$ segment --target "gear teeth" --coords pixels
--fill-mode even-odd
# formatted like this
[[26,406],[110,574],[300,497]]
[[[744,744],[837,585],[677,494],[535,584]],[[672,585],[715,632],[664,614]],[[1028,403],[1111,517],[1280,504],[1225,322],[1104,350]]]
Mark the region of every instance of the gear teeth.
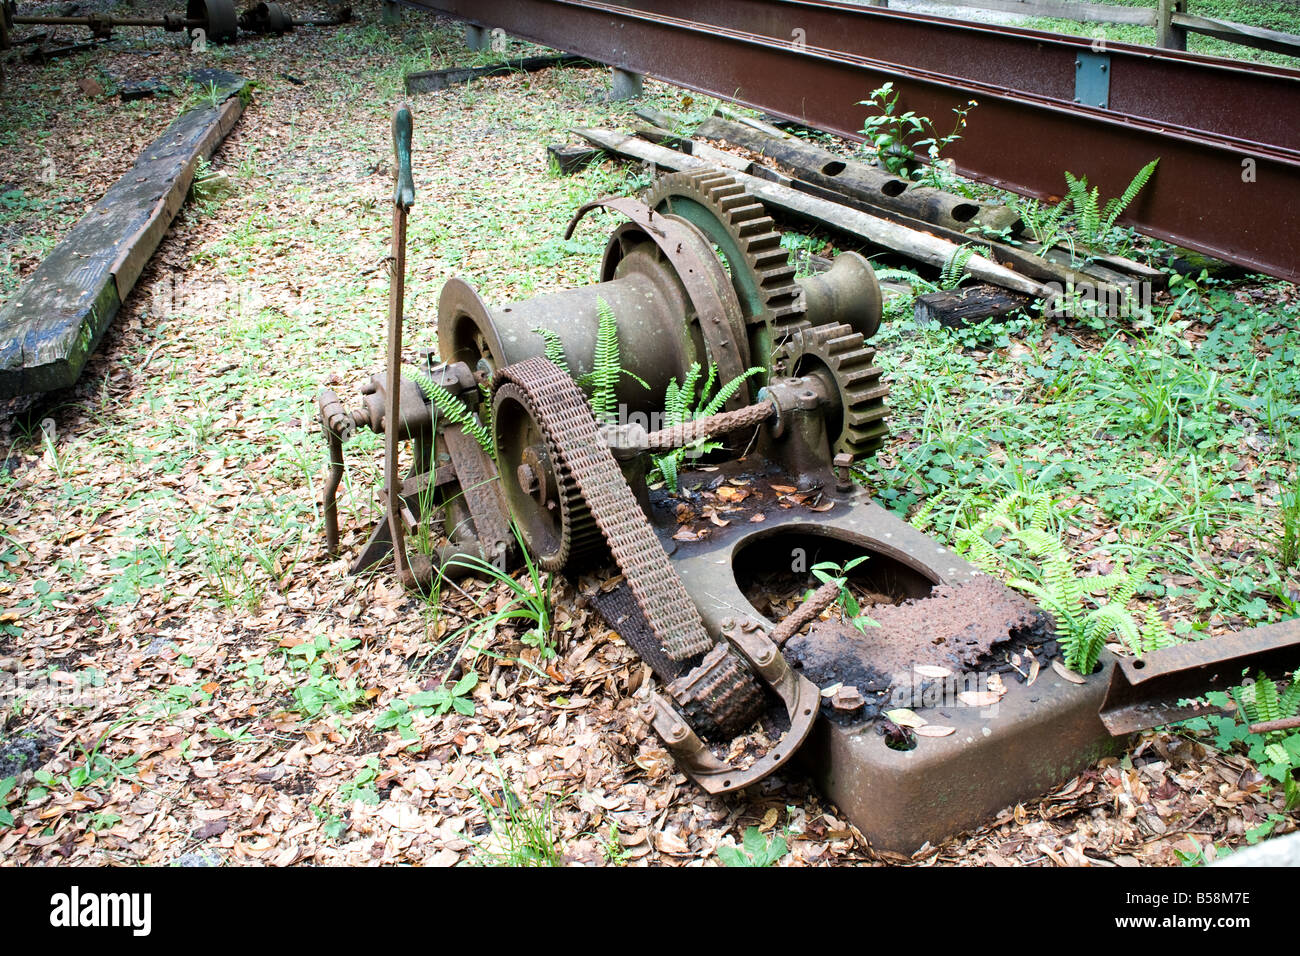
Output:
[[[745,188],[726,173],[711,169],[671,174],[660,178],[646,192],[644,200],[652,209],[675,197],[689,198],[711,209],[719,222],[737,242],[760,290],[763,305],[758,313],[746,316],[747,325],[767,325],[775,347],[800,330],[808,327],[802,296],[786,251],[781,245],[781,235],[763,206]],[[742,264],[731,263],[733,269]]]
[[711,649],[696,668],[668,685],[668,691],[679,704],[693,728],[707,739],[728,739],[741,733],[761,714],[763,707],[762,692],[734,651],[726,643],[719,643]]
[[850,453],[855,459],[873,454],[882,446],[889,432],[886,423],[888,386],[882,382],[883,370],[874,364],[876,350],[866,344],[862,335],[844,323],[799,330],[792,335],[779,356],[780,364],[793,375],[804,358],[812,358],[830,371],[840,395],[841,405],[841,427],[838,435],[831,436],[834,453]]

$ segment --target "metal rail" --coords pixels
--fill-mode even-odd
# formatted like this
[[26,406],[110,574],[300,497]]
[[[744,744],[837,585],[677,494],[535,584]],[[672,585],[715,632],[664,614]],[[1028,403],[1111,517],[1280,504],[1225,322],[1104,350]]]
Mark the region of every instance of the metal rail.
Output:
[[1300,71],[1177,52],[1154,52],[1152,48],[1010,27],[980,24],[825,0],[618,0],[618,6],[745,31],[772,39],[829,49],[1025,93],[1099,106],[1083,94],[1099,87],[1106,92],[1104,108],[1116,113],[1264,144],[1300,150]]
[[[859,102],[875,87],[892,80],[903,107],[938,119],[972,98],[981,104],[962,138],[947,150],[960,173],[1027,195],[1054,200],[1063,192],[1065,170],[1085,176],[1107,196],[1119,195],[1137,170],[1158,155],[1160,170],[1122,220],[1149,234],[1295,282],[1300,277],[1300,151],[1123,114],[1006,87],[713,24],[589,0],[409,0],[412,4],[485,26],[499,26],[516,36],[623,67],[858,140],[866,110]],[[1204,59],[1161,51],[1150,57],[1194,62]],[[753,5],[745,0],[729,0],[740,11]],[[1285,71],[1266,71],[1285,81]],[[1259,98],[1242,108],[1259,109]]]

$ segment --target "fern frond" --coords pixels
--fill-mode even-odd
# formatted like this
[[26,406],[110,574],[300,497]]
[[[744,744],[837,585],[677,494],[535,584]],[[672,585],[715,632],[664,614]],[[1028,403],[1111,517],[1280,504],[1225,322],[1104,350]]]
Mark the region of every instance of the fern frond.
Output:
[[1103,641],[1113,633],[1118,634],[1130,648],[1140,646],[1140,632],[1137,624],[1132,615],[1123,604],[1109,603],[1093,612],[1089,616],[1099,629],[1099,636]]
[[[736,392],[747,379],[764,372],[763,367],[751,367],[722,386],[711,400],[698,411],[696,417],[701,418],[716,414]],[[714,368],[710,371],[710,381],[712,380]],[[707,388],[701,395],[707,395]]]
[[703,417],[702,410],[716,383],[717,375],[717,367],[715,363],[710,363],[707,371],[707,375],[702,388],[699,391],[699,400],[694,411],[693,416],[695,418]]
[[679,422],[689,420],[698,389],[700,375],[702,370],[699,362],[692,362],[683,380],[679,395],[681,403],[679,411]]
[[1158,157],[1146,165],[1136,174],[1121,196],[1108,202],[1105,211],[1103,224],[1106,230],[1112,228],[1116,220],[1134,200],[1138,194],[1151,178],[1159,161]]
[[974,254],[974,248],[968,243],[964,243],[956,248],[946,261],[943,267],[939,281],[939,287],[944,290],[950,290],[956,288],[964,277],[965,269],[968,262]]
[[1052,553],[1060,548],[1060,542],[1056,537],[1045,531],[1030,528],[1019,532],[1016,536],[1025,546],[1030,554],[1036,556],[1044,556]]
[[908,284],[916,292],[926,293],[939,291],[938,285],[908,270],[896,268],[879,268],[874,271],[878,281],[889,282],[898,282]]
[[981,535],[971,532],[964,535],[958,539],[958,550],[974,565],[989,574],[997,574],[1003,571],[1003,564],[999,554],[990,542]]
[[490,432],[478,419],[462,399],[448,391],[420,370],[405,367],[402,373],[415,382],[427,399],[433,403],[448,423],[459,426],[474,438],[489,455],[496,457]]
[[1099,187],[1093,187],[1086,195],[1081,213],[1081,226],[1085,236],[1095,240],[1099,237],[1101,218],[1101,213],[1099,207]]
[[593,364],[592,378],[593,388],[591,402],[593,413],[598,421],[605,424],[614,424],[617,420],[617,388],[621,372],[618,337],[617,319],[612,309],[604,299],[597,297],[598,319],[598,332]]
[[1037,495],[1035,499],[1029,522],[1030,530],[1041,533],[1046,533],[1047,524],[1051,509],[1051,503],[1046,495]]
[[535,327],[532,331],[544,339],[544,357],[567,374],[572,375],[568,366],[564,347],[561,338],[557,332],[552,329],[541,327]]
[[677,453],[670,453],[655,459],[660,473],[668,490],[672,493],[676,493],[678,489],[678,472],[677,468],[678,458]]
[[1278,704],[1280,715],[1279,719],[1294,717],[1300,709],[1300,669],[1291,675],[1292,678],[1286,690],[1279,698]]
[[1146,611],[1140,634],[1139,645],[1134,649],[1136,654],[1146,653],[1157,650],[1170,645],[1169,633],[1165,623],[1156,608],[1149,606]]
[[682,423],[676,419],[676,412],[679,405],[680,388],[675,377],[673,377],[666,388],[665,393],[665,407],[663,427],[667,428]]
[[1254,686],[1254,711],[1252,715],[1252,722],[1262,722],[1280,719],[1281,711],[1279,696],[1276,683],[1265,675],[1260,674]]

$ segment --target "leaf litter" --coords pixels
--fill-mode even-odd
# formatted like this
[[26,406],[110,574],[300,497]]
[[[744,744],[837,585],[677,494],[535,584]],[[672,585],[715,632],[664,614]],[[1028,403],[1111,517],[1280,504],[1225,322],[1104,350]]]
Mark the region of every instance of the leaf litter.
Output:
[[[458,26],[408,11],[406,32],[383,31],[369,8],[352,25],[212,50],[209,60],[258,82],[248,111],[212,161],[238,183],[230,198],[185,207],[74,390],[0,408],[0,602],[0,673],[22,681],[25,694],[4,711],[0,752],[17,785],[1,797],[0,864],[458,864],[499,842],[503,807],[549,805],[544,827],[561,863],[710,864],[754,829],[789,841],[779,864],[1129,865],[1175,863],[1174,849],[1240,838],[1277,808],[1248,761],[1176,735],[1146,734],[1124,758],[1105,760],[1037,801],[1009,808],[987,826],[904,859],[877,853],[798,775],[772,777],[742,796],[708,798],[683,776],[639,714],[648,669],[564,584],[557,598],[557,655],[548,661],[508,625],[474,638],[476,654],[447,643],[448,636],[509,598],[502,585],[445,590],[436,605],[399,589],[384,572],[349,579],[345,560],[322,555],[318,493],[324,462],[311,402],[321,383],[352,394],[382,361],[388,197],[392,178],[387,122],[404,71],[465,62]],[[411,219],[408,339],[431,347],[437,291],[451,275],[470,275],[493,302],[589,282],[602,244],[558,241],[569,212],[582,201],[637,184],[608,163],[566,180],[547,174],[541,151],[570,125],[626,122],[630,107],[606,103],[598,70],[502,76],[415,100],[417,205]],[[11,290],[175,114],[176,97],[118,106],[111,93],[123,83],[160,77],[179,90],[195,63],[178,42],[119,40],[90,57],[9,66],[0,127],[14,131],[0,161],[0,192],[21,186],[38,214],[6,218],[4,292]],[[377,511],[378,441],[355,442],[341,502],[345,553],[355,553]],[[728,485],[706,517],[717,525],[749,492]],[[669,109],[695,103],[670,87],[647,80],[649,96]],[[86,69],[101,75],[101,96],[75,82]],[[21,135],[42,120],[49,135]]]

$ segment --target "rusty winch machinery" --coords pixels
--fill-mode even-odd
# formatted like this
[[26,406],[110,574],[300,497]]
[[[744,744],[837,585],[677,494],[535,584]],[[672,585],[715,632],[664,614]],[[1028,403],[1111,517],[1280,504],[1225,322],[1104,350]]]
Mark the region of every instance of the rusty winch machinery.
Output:
[[[653,699],[654,724],[690,773],[711,791],[738,789],[789,760],[807,734],[818,711],[818,689],[788,666],[765,625],[693,594],[671,561],[678,516],[646,486],[651,456],[711,438],[723,443],[707,457],[710,468],[760,471],[767,483],[850,493],[849,465],[878,448],[885,436],[885,390],[868,341],[881,323],[881,294],[870,263],[848,252],[823,274],[796,279],[778,232],[760,204],[724,174],[711,172],[662,176],[641,199],[606,198],[577,210],[569,235],[587,212],[602,207],[623,219],[607,242],[597,283],[491,308],[466,280],[451,279],[442,290],[438,308],[438,353],[401,378],[394,404],[390,376],[375,375],[360,406],[350,411],[328,390],[318,400],[334,466],[325,496],[329,545],[338,547],[335,491],[342,473],[342,445],[360,427],[411,442],[414,463],[392,500],[399,520],[380,522],[353,570],[376,564],[423,522],[434,522],[445,542],[434,555],[397,554],[409,584],[456,571],[459,555],[510,567],[520,561],[519,544],[547,571],[576,575],[602,565],[616,565],[623,582],[597,605],[651,667],[665,689]],[[663,412],[670,383],[685,383],[694,365],[738,386],[716,414],[663,430],[647,428]],[[580,383],[596,371],[602,312],[617,317],[619,424],[599,426]],[[750,767],[739,767],[713,753],[769,712],[780,741]],[[474,424],[490,430],[492,454],[421,389],[422,377],[474,412]],[[548,341],[560,344],[566,367],[548,361]]]
[[[565,237],[595,208],[616,215],[595,283],[493,307],[464,279],[448,280],[438,301],[437,350],[404,371],[401,364],[406,215],[415,199],[410,173],[410,113],[403,107],[393,120],[399,171],[395,196],[387,369],[371,379],[357,407],[328,390],[317,399],[331,464],[323,502],[329,550],[340,548],[336,495],[344,470],[343,445],[361,428],[385,435],[385,513],[351,566],[358,573],[389,557],[410,587],[491,564],[510,571],[525,559],[578,582],[586,571],[610,570],[582,593],[657,677],[643,712],[685,772],[711,794],[737,790],[761,780],[800,752],[825,791],[877,845],[910,850],[1046,788],[1113,748],[1113,736],[1172,717],[1195,681],[1219,682],[1243,656],[1277,650],[1276,634],[1174,659],[1118,662],[1107,653],[1097,675],[1005,688],[997,672],[1050,639],[1051,623],[1033,606],[872,501],[851,475],[854,464],[875,453],[886,439],[886,392],[870,341],[882,319],[881,292],[869,261],[845,252],[822,274],[797,278],[765,208],[724,172],[708,170],[662,176],[639,198],[606,198],[577,209]],[[944,711],[947,734],[910,753],[881,741],[878,722],[913,664],[930,677],[962,667],[996,683],[1002,710],[959,706]],[[819,586],[806,570],[819,560],[855,573],[881,627],[861,629],[821,619],[847,580],[835,575]],[[692,372],[732,386],[701,417],[663,424],[657,417]],[[610,317],[616,325],[618,374],[604,377],[616,400],[617,420],[598,419],[589,400],[606,368]],[[792,570],[801,573],[792,612],[761,599],[761,583]],[[674,449],[698,449],[709,438],[708,453],[683,456],[676,494],[646,478]],[[405,543],[416,530],[436,547],[408,551]],[[1299,632],[1280,642],[1288,661],[1300,645]],[[400,444],[410,444],[409,468],[398,470]]]

